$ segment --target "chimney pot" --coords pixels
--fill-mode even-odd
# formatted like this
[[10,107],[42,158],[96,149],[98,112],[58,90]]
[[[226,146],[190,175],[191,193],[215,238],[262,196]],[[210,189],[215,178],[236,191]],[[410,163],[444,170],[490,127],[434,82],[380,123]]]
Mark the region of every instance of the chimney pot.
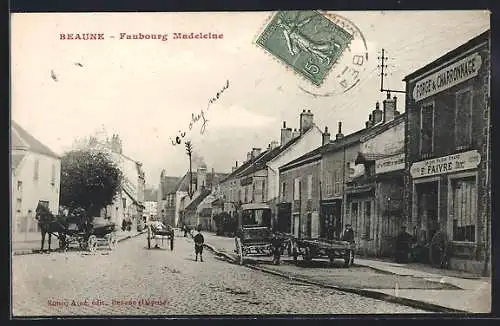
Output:
[[390,92],[387,92],[387,99],[390,99],[391,97],[391,96]]
[[380,104],[377,100],[376,105],[376,109],[379,109],[380,105]]
[[341,128],[342,130],[342,122],[339,121],[338,124],[338,133],[341,134],[342,132]]
[[325,133],[328,133],[328,128],[329,127],[325,126]]
[[305,111],[307,110],[303,109],[303,113],[307,112]]
[[235,162],[235,167],[238,167],[238,161]]
[[311,113],[311,111],[309,110],[306,111],[309,113]]
[[283,127],[285,130],[286,126],[286,121],[283,121]]

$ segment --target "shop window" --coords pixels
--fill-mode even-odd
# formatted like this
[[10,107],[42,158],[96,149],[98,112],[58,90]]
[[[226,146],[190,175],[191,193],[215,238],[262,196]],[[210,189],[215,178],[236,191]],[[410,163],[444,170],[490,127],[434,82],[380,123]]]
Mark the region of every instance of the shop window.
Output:
[[423,158],[427,158],[431,156],[433,152],[434,132],[434,106],[432,102],[421,107],[421,123],[420,127],[421,131],[420,136],[420,153]]
[[452,221],[453,225],[453,240],[463,242],[476,242],[475,232],[476,234],[477,201],[477,193],[475,176],[470,178],[455,180],[452,182],[453,204],[452,202],[453,212],[453,217]]
[[472,141],[472,109],[473,103],[472,90],[468,89],[457,93],[456,96],[455,123],[455,145],[457,150],[467,149],[470,145]]
[[307,199],[312,199],[312,189],[313,185],[312,174],[309,174],[307,180]]

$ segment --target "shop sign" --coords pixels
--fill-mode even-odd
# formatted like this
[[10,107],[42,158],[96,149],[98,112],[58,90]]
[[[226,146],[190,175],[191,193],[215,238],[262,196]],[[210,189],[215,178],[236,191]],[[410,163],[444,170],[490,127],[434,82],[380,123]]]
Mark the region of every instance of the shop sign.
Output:
[[417,102],[461,83],[473,77],[477,76],[482,63],[481,57],[479,53],[475,53],[444,68],[417,82],[413,89],[413,99]]
[[410,169],[410,173],[413,178],[417,178],[461,171],[465,170],[477,168],[481,160],[480,153],[476,150],[460,153],[459,153],[443,157],[413,163]]
[[405,154],[403,153],[401,154],[400,154],[381,159],[375,161],[375,173],[377,174],[381,174],[397,170],[400,170],[405,168]]

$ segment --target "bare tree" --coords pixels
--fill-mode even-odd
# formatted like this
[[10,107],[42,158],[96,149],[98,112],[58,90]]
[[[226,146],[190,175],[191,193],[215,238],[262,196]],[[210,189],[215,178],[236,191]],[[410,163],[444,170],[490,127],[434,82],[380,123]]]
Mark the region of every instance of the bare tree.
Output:
[[191,141],[187,141],[185,142],[186,154],[188,155],[189,161],[189,169],[190,181],[188,189],[188,194],[191,200],[193,196],[192,181],[192,158],[193,150],[192,146]]

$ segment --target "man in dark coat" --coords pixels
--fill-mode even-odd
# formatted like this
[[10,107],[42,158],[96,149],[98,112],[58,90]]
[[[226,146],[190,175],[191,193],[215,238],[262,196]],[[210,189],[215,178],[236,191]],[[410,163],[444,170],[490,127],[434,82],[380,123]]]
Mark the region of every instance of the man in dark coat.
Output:
[[354,242],[354,232],[352,229],[350,224],[346,224],[345,229],[342,234],[341,239],[342,241],[346,241],[351,243]]
[[200,255],[200,261],[203,262],[202,253],[203,253],[204,239],[203,235],[201,233],[201,226],[199,226],[198,229],[198,233],[194,236],[195,248],[195,253],[196,257],[195,261],[198,261],[198,255]]
[[401,229],[401,231],[398,235],[396,239],[396,257],[395,257],[397,262],[408,262],[408,258],[410,250],[412,240],[412,236],[406,231],[406,227],[404,225]]

